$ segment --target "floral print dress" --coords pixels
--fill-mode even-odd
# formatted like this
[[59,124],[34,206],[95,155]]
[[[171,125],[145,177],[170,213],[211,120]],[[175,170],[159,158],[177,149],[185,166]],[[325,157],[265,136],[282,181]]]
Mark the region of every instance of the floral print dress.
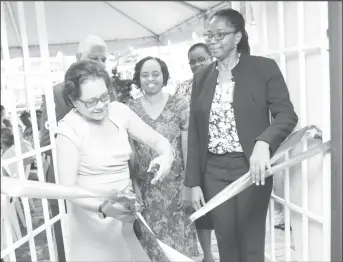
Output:
[[[178,202],[180,198],[184,182],[184,164],[182,156],[181,143],[181,131],[188,130],[189,107],[187,101],[183,98],[173,96],[169,96],[168,100],[161,114],[154,120],[147,114],[141,102],[142,97],[135,100],[129,101],[127,105],[144,121],[154,129],[168,139],[172,146],[175,152],[175,158],[169,175],[156,185],[151,185],[152,174],[146,172],[152,159],[158,156],[154,151],[147,146],[135,141],[135,159],[134,175],[140,184],[144,207],[142,214],[145,219],[158,239],[183,254],[189,257],[198,256],[197,238],[195,226],[189,218],[193,211],[192,207],[187,207],[183,209],[178,209]],[[148,243],[142,243],[144,247],[153,261],[161,261],[163,256],[146,241]]]
[[189,79],[177,85],[177,86],[175,90],[174,96],[177,96],[186,98],[187,101],[190,102],[191,98],[192,87],[193,79]]

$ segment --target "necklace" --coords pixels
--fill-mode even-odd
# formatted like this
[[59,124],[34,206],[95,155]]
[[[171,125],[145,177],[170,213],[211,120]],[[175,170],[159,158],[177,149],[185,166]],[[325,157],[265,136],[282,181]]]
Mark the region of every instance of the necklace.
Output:
[[[231,73],[227,80],[223,85],[221,97],[221,101],[226,104],[228,104],[226,103],[232,104],[234,96],[235,82],[232,73]],[[234,67],[233,68],[239,63],[240,56],[240,52],[239,54]]]

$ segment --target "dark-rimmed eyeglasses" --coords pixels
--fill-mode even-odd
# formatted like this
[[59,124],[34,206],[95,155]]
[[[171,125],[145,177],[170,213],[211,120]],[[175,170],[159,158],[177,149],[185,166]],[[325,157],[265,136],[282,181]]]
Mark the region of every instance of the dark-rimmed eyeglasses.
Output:
[[112,92],[113,91],[108,91],[108,92],[102,95],[98,98],[93,98],[87,101],[84,101],[80,99],[77,99],[81,102],[84,103],[87,108],[91,108],[96,106],[100,100],[102,102],[106,102],[110,101],[110,95]]
[[197,63],[202,64],[204,64],[207,60],[209,57],[209,56],[205,57],[200,57],[195,60],[191,60],[189,61],[189,65],[193,66],[197,64]]
[[210,41],[213,37],[218,41],[223,40],[226,36],[237,32],[233,31],[231,32],[225,32],[209,33],[204,33],[203,36],[205,40],[206,41]]

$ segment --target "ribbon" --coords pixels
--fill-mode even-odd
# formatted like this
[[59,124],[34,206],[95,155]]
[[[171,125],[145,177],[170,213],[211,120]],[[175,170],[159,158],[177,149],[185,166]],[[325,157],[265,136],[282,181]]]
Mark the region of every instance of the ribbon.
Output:
[[[322,139],[322,132],[315,126],[309,126],[301,129],[291,134],[280,146],[271,159],[272,171],[267,170],[265,177],[268,177],[274,174],[299,163],[304,160],[313,156],[317,154],[325,152],[330,149],[330,141],[316,146],[311,148],[304,152],[286,161],[284,158],[287,152],[291,149],[296,145],[300,143],[304,140],[317,139]],[[250,172],[247,173],[232,183],[207,202],[204,206],[192,214],[190,218],[193,221],[204,215],[213,209],[236,195],[252,185]]]
[[124,222],[122,228],[122,234],[127,246],[130,251],[132,262],[151,261],[151,258],[147,255],[138,238],[144,238],[149,239],[149,244],[153,243],[154,247],[159,250],[161,256],[165,258],[163,261],[179,261],[190,262],[194,261],[185,256],[157,239],[140,213],[142,208],[130,186],[121,191],[90,190],[81,188],[76,186],[68,186],[57,184],[40,182],[38,181],[31,181],[2,176],[1,179],[1,193],[13,197],[43,198],[54,199],[62,199],[71,200],[79,198],[97,198],[105,200],[113,200],[118,208],[118,215],[120,215],[120,209],[124,208],[132,210],[136,217],[136,220],[132,222]]

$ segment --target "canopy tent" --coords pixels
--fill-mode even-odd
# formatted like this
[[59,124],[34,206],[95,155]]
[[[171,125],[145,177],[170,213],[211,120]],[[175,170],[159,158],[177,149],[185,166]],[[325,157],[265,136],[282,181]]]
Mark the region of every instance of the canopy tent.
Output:
[[[91,2],[57,1],[44,1],[46,25],[49,43],[50,56],[55,56],[59,50],[66,55],[74,55],[79,41],[89,34],[97,35],[106,41],[110,52],[127,50],[129,45],[137,48],[158,45],[166,45],[169,41],[178,42],[191,37],[192,31],[202,35],[204,22],[211,13],[217,10],[231,6],[229,1],[169,1],[165,2],[153,1],[95,1]],[[21,56],[21,40],[17,6],[15,2],[3,1],[8,41],[11,57]],[[35,6],[33,1],[24,3],[26,32],[31,57],[39,56],[39,50]]]

